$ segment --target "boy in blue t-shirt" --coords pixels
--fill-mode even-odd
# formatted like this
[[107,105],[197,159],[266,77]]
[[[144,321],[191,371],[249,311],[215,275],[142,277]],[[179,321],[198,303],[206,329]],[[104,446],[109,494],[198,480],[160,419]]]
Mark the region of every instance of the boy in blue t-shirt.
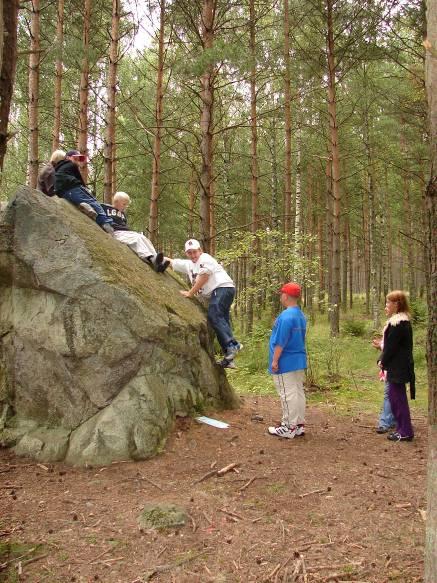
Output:
[[301,293],[301,288],[298,284],[291,282],[281,286],[281,304],[286,308],[276,320],[270,337],[269,348],[269,371],[273,376],[274,383],[281,400],[282,412],[282,421],[280,426],[268,428],[268,433],[275,436],[292,439],[296,436],[303,436],[305,432],[304,427],[306,402],[304,388],[304,372],[307,367],[305,344],[306,326],[306,320],[297,303]]

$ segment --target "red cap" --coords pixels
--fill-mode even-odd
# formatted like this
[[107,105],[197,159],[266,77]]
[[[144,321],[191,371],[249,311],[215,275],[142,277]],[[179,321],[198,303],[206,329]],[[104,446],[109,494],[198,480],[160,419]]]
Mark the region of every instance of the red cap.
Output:
[[289,296],[299,298],[301,295],[301,288],[299,284],[292,282],[290,282],[285,284],[281,287],[280,292],[289,295]]

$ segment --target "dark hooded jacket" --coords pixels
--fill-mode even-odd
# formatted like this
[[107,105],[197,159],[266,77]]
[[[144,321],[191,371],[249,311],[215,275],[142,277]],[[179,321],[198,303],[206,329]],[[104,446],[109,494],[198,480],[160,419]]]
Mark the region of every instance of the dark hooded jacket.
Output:
[[79,169],[76,164],[69,160],[62,160],[55,165],[55,173],[54,188],[55,192],[58,196],[62,197],[65,192],[77,187],[86,187]]
[[387,371],[387,381],[400,384],[410,383],[410,390],[411,398],[415,399],[415,378],[413,354],[413,339],[411,323],[408,314],[404,313],[397,313],[389,318],[384,329],[383,350],[379,359],[383,370]]

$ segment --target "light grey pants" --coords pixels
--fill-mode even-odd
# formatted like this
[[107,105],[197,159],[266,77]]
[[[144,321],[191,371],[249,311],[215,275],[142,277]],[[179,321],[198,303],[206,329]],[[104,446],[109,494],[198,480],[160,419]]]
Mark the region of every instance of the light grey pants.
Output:
[[304,370],[298,370],[281,374],[273,374],[274,383],[281,400],[282,414],[282,423],[292,428],[298,424],[303,424],[305,420],[306,399],[304,389]]
[[149,259],[154,260],[157,253],[151,241],[146,237],[140,233],[133,231],[114,230],[114,238],[123,243],[128,245],[140,258],[144,260]]

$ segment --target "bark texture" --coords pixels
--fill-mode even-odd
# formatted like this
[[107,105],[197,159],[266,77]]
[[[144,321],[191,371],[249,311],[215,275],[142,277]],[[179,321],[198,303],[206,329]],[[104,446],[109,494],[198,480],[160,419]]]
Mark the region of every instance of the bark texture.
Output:
[[112,17],[111,32],[107,86],[107,105],[106,130],[104,152],[104,198],[105,202],[111,204],[113,195],[116,187],[114,178],[115,172],[114,166],[116,162],[114,154],[115,150],[116,128],[116,95],[119,35],[120,9],[120,4],[119,0],[112,0]]
[[8,136],[8,121],[15,77],[17,54],[17,29],[18,7],[18,0],[10,0],[6,2],[2,0],[0,4],[1,27],[0,36],[0,52],[1,56],[0,69],[0,172],[2,172],[7,146]]
[[433,0],[427,0],[427,38],[425,42],[426,50],[426,79],[429,113],[430,137],[430,158],[431,162],[430,177],[425,197],[427,232],[427,274],[429,319],[427,341],[427,352],[429,395],[429,450],[427,498],[428,502],[427,521],[425,566],[425,583],[434,583],[437,579],[437,2]]
[[[88,155],[88,108],[89,86],[89,54],[91,7],[91,0],[85,0],[84,5],[83,30],[82,45],[83,54],[80,79],[79,102],[80,106],[79,115],[79,123],[78,150],[83,154]],[[88,168],[86,163],[81,170],[85,183],[88,183]]]
[[64,29],[64,0],[58,0],[57,15],[57,25],[56,42],[58,53],[56,61],[55,70],[54,104],[54,122],[52,140],[52,151],[58,149],[60,144],[61,118],[62,90],[63,66],[63,51]]
[[164,44],[165,22],[165,0],[160,0],[160,24],[158,46],[158,59],[157,78],[155,108],[155,121],[156,125],[154,138],[153,151],[152,171],[151,192],[149,215],[149,223],[148,227],[149,237],[156,247],[158,240],[158,230],[159,226],[158,217],[159,210],[158,203],[160,192],[160,170],[161,148],[161,138],[163,118],[163,83],[164,61]]
[[207,56],[205,69],[200,79],[201,87],[200,97],[201,101],[201,117],[200,121],[201,135],[201,142],[200,146],[202,162],[200,181],[200,200],[201,234],[203,249],[208,252],[210,248],[211,218],[211,191],[213,178],[212,173],[213,125],[214,91],[214,70],[211,60],[211,51],[213,47],[214,37],[215,0],[204,0],[201,15],[201,34],[203,51]]

